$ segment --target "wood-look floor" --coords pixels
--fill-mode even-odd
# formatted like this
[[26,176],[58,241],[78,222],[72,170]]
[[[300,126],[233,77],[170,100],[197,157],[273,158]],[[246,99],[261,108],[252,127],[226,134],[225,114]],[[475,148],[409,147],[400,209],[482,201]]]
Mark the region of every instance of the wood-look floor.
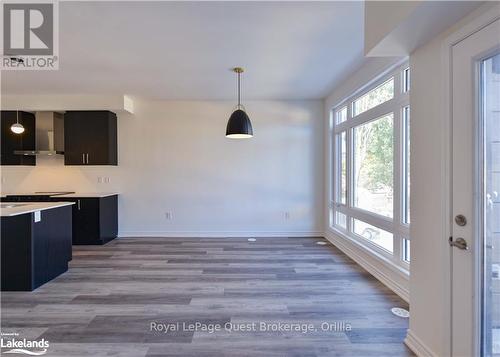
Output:
[[[261,238],[249,243],[246,238],[120,238],[102,246],[75,246],[69,271],[33,292],[2,293],[1,318],[2,332],[19,332],[19,338],[44,338],[50,342],[48,356],[248,356],[410,356],[410,352],[403,343],[409,320],[394,316],[389,309],[395,306],[409,308],[405,302],[330,244],[321,246],[315,243],[323,238]],[[310,323],[318,330],[309,333],[252,331],[248,332],[197,332],[182,330],[165,333],[149,330],[152,323],[190,323],[223,324],[230,322],[235,326],[241,323]],[[352,331],[321,331],[322,322],[351,327]]]

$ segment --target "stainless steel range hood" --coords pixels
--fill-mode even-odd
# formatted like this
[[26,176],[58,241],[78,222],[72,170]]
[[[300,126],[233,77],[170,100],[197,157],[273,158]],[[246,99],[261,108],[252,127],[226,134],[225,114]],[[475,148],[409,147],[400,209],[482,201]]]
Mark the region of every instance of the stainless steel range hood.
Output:
[[24,155],[43,155],[48,156],[60,154],[60,155],[64,154],[64,118],[61,113],[53,112],[36,112],[35,116],[36,134],[36,147],[34,151],[16,150],[13,154]]

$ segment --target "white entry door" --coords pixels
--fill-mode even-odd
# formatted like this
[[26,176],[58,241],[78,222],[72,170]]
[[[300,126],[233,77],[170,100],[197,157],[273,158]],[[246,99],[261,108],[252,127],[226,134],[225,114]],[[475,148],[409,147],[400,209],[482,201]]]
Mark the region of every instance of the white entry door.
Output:
[[499,278],[500,258],[500,20],[497,20],[452,46],[452,172],[451,233],[450,244],[452,263],[451,313],[452,317],[451,330],[452,356],[500,356],[500,282]]

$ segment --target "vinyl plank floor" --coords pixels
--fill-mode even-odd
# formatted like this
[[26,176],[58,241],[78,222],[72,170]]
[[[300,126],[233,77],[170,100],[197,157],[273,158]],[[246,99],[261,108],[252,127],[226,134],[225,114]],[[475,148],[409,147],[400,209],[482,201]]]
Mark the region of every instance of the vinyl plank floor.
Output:
[[409,320],[392,315],[391,307],[409,308],[406,303],[331,244],[320,246],[315,243],[322,237],[276,238],[261,238],[249,243],[246,238],[152,238],[138,237],[116,239],[103,246],[74,246],[69,271],[33,292],[5,292],[1,294],[1,331],[19,333],[19,338],[45,339],[51,343],[46,356],[117,356],[121,357],[206,356],[413,356],[403,343]]

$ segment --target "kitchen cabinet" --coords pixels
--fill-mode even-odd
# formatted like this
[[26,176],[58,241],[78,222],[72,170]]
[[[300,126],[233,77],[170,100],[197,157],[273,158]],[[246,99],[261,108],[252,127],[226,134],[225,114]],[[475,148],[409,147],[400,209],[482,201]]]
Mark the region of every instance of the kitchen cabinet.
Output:
[[73,209],[73,245],[102,245],[117,237],[118,229],[118,195],[112,195],[104,197],[73,197],[69,198],[61,197],[54,197],[53,201],[67,201],[74,202]]
[[25,129],[24,133],[18,134],[13,133],[10,129],[12,124],[16,123],[16,111],[1,111],[1,140],[0,165],[23,165],[36,166],[36,157],[28,155],[20,155],[14,154],[14,150],[35,150],[36,143],[35,120],[35,114],[26,112],[19,111],[19,123],[23,125]]
[[3,202],[73,202],[72,211],[72,233],[74,245],[102,245],[117,237],[118,231],[118,195],[114,193],[102,194],[88,194],[79,196],[79,194],[47,194],[37,193],[39,194],[17,195],[8,195],[0,199]]
[[117,118],[115,113],[108,111],[67,111],[64,116],[65,124],[65,131],[64,135],[65,143],[65,165],[117,165]]
[[[31,291],[67,271],[69,262],[72,257],[72,213],[70,205],[27,213],[11,216],[1,217],[1,291]],[[36,214],[40,215],[40,219],[35,219]]]

